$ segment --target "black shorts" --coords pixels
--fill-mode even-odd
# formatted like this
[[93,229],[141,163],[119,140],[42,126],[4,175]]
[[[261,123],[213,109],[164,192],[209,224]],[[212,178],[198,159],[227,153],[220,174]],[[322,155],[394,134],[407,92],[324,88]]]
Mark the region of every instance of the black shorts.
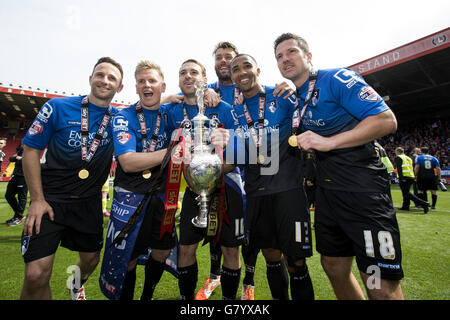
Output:
[[291,258],[296,260],[312,256],[312,240],[310,216],[307,206],[306,196],[304,190],[299,188],[274,194],[252,197],[247,197],[247,215],[249,246],[262,249],[267,248],[279,249],[286,255]]
[[158,196],[152,196],[146,210],[133,250],[130,260],[133,260],[142,254],[146,254],[148,252],[148,248],[163,250],[170,250],[176,245],[175,230],[171,234],[167,232],[163,234],[162,239],[160,236],[161,228],[164,212],[164,204]]
[[417,186],[418,190],[422,191],[433,190],[435,191],[438,190],[438,183],[437,178],[418,178],[417,181]]
[[[243,204],[241,196],[231,187],[227,185],[225,186],[226,196],[227,214],[230,223],[226,223],[225,218],[222,222],[222,227],[220,231],[220,237],[218,242],[221,246],[228,247],[237,247],[243,243],[244,235],[244,219]],[[185,245],[190,245],[195,244],[206,238],[207,241],[213,242],[217,238],[213,237],[207,236],[207,228],[201,228],[195,227],[192,223],[192,219],[199,214],[199,207],[195,198],[198,196],[187,187],[183,198],[182,209],[180,216],[180,244]]]
[[84,252],[95,252],[100,251],[103,245],[103,218],[101,198],[101,194],[78,202],[64,203],[48,201],[54,212],[54,221],[50,220],[48,214],[44,215],[41,221],[40,232],[37,236],[34,229],[32,236],[24,236],[22,232],[22,255],[26,263],[51,255],[55,253],[59,245],[73,251]]
[[316,248],[321,255],[332,257],[345,257],[356,256],[356,260],[359,270],[365,273],[372,274],[375,266],[379,268],[381,279],[399,280],[404,277],[401,265],[402,256],[399,229],[394,208],[388,193],[369,193],[361,192],[357,193],[325,189],[318,186],[316,192],[315,220],[314,225],[316,237]]

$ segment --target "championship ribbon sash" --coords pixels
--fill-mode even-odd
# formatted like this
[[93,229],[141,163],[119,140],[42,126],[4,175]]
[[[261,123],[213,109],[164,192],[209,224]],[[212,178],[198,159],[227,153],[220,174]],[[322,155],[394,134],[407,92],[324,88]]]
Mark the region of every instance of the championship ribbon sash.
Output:
[[[123,283],[136,240],[143,221],[144,215],[137,216],[134,222],[124,238],[115,245],[112,245],[117,238],[116,236],[120,231],[124,229],[142,201],[144,196],[143,194],[135,194],[126,190],[114,190],[114,195],[111,210],[111,214],[108,225],[105,242],[105,248],[101,268],[99,282],[100,288],[103,294],[109,299],[115,300],[119,299],[122,291]],[[150,199],[144,203],[144,211],[150,202]]]
[[[160,237],[162,238],[165,232],[172,233],[174,223],[174,219],[178,206],[178,200],[181,181],[182,174],[183,170],[183,158],[184,154],[185,142],[184,137],[180,135],[182,129],[181,125],[177,132],[176,138],[173,144],[179,139],[178,147],[180,152],[175,151],[171,158],[169,165],[167,178],[166,182],[165,199],[164,203],[165,209],[162,222],[161,227]],[[173,151],[173,145],[171,149]]]
[[[100,288],[102,292],[108,299],[115,300],[119,299],[121,295],[124,281],[132,253],[145,215],[139,215],[123,240],[114,246],[111,245],[119,232],[123,229],[142,201],[144,194],[135,194],[121,188],[116,188],[111,209],[111,215],[108,225],[105,242],[105,248],[103,256],[99,280]],[[165,270],[178,277],[177,263],[178,251],[178,241],[176,235],[176,230],[173,230],[176,241],[176,245],[171,250],[169,256],[165,262]],[[138,264],[145,265],[152,249],[148,247],[148,253],[138,256]],[[144,204],[144,213],[150,204],[151,198]],[[152,197],[158,197],[161,202],[164,198],[162,194],[156,194]]]

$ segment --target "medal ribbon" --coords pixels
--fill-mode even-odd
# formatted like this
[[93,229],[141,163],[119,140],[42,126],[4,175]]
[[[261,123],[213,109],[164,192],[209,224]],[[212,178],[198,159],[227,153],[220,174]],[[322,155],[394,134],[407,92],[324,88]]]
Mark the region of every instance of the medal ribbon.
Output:
[[136,106],[136,111],[137,117],[139,121],[140,129],[142,137],[142,148],[143,148],[142,152],[151,152],[155,151],[158,138],[160,130],[161,122],[161,113],[158,109],[158,114],[156,119],[154,128],[151,139],[149,144],[147,137],[147,129],[145,119],[145,117],[141,103],[140,101]]
[[[239,96],[241,92],[239,88],[235,84],[235,87],[233,97],[233,107],[240,103],[238,103]],[[217,93],[222,97],[219,85],[219,82],[216,83],[215,92]]]
[[91,161],[99,146],[109,122],[111,115],[111,106],[109,105],[107,109],[91,143],[88,148],[89,134],[89,105],[88,96],[85,96],[82,101],[81,108],[81,149],[82,167],[85,168],[87,163]]
[[258,133],[256,130],[254,122],[250,114],[247,106],[244,101],[243,107],[244,115],[251,135],[257,149],[257,157],[259,157],[259,148],[262,140],[264,127],[265,113],[265,100],[266,96],[264,87],[261,89],[259,96],[258,121]]
[[312,69],[310,74],[307,94],[305,98],[305,101],[302,108],[301,113],[300,113],[298,101],[300,95],[297,88],[296,93],[296,99],[295,108],[293,113],[292,124],[292,134],[294,135],[298,135],[299,133],[300,124],[305,112],[309,102],[312,97],[312,94],[314,90],[315,84],[317,80],[318,71],[314,69]]

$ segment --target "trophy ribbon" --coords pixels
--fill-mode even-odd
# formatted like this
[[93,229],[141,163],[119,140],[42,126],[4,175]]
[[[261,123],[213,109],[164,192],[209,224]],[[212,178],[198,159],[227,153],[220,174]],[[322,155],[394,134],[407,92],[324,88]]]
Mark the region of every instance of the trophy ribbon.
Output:
[[[179,134],[183,131],[181,126],[177,129],[177,134],[174,143],[179,139],[178,147],[175,147],[175,151],[170,160],[169,165],[166,185],[164,206],[165,208],[161,226],[160,237],[161,239],[166,232],[172,233],[173,229],[173,224],[176,212],[178,208],[178,200],[182,174],[183,170],[183,160],[185,145],[185,138]],[[176,149],[181,148],[179,155]],[[170,150],[174,150],[174,144]]]

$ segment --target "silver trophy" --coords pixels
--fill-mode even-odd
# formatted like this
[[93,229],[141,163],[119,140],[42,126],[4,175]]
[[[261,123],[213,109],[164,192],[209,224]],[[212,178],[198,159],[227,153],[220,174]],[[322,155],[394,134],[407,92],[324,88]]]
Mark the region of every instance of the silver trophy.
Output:
[[194,124],[193,138],[194,144],[190,162],[184,166],[183,172],[186,181],[191,190],[199,195],[198,200],[200,209],[198,215],[191,220],[196,227],[203,228],[207,227],[209,203],[209,196],[214,190],[222,174],[222,163],[219,155],[213,153],[214,148],[207,144],[207,138],[208,130],[205,126],[206,121],[210,123],[210,128],[214,128],[218,125],[204,115],[204,91],[207,87],[204,81],[199,80],[195,82],[197,101],[199,112],[192,120]]

